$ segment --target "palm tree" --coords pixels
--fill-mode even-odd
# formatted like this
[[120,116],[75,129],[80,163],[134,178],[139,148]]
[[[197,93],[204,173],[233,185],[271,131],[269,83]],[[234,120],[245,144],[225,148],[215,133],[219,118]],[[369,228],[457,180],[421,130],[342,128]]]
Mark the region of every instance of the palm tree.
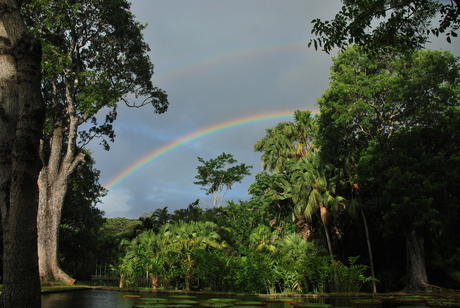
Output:
[[254,228],[249,237],[250,245],[255,256],[258,253],[271,253],[275,251],[275,247],[273,243],[277,237],[277,235],[273,233],[269,227],[265,225],[259,225],[255,228]]
[[165,207],[161,209],[157,209],[152,213],[151,217],[154,223],[154,228],[152,228],[156,231],[158,231],[161,227],[163,225],[170,222],[171,218],[171,216],[168,212],[168,208],[166,205]]
[[260,279],[264,285],[268,293],[270,294],[275,292],[276,286],[279,276],[274,269],[276,248],[274,243],[278,237],[277,231],[272,232],[271,228],[265,225],[260,224],[253,229],[249,237],[249,240],[252,251],[253,258],[252,261],[254,267],[260,269]]
[[288,178],[279,179],[279,185],[284,191],[277,194],[277,198],[282,200],[291,199],[294,204],[293,213],[297,220],[297,228],[303,235],[305,240],[311,240],[312,231],[311,224],[313,214],[319,210],[329,252],[332,256],[332,247],[328,229],[329,211],[337,209],[341,197],[334,196],[335,192],[334,182],[327,179],[324,166],[320,164],[319,153],[313,142],[317,131],[316,118],[308,111],[296,111],[294,115],[294,122],[279,123],[275,128],[267,129],[267,135],[254,146],[254,150],[263,152],[262,157],[264,170],[268,167],[269,171],[283,172]]
[[185,289],[190,290],[192,278],[194,262],[192,258],[193,252],[195,250],[220,249],[225,249],[229,247],[226,242],[220,240],[220,236],[218,233],[218,227],[215,223],[208,221],[203,222],[199,221],[191,221],[187,223],[183,221],[179,221],[173,224],[167,224],[162,227],[160,233],[164,238],[170,252],[174,252],[181,261],[185,272]]
[[141,232],[149,230],[153,230],[157,233],[161,226],[169,222],[171,218],[171,216],[168,212],[168,208],[167,206],[162,209],[157,209],[153,212],[148,213],[144,213],[138,220],[142,223],[136,227],[136,231],[140,233]]
[[199,205],[199,203],[200,199],[196,199],[195,201],[189,204],[187,208],[178,209],[174,211],[173,215],[171,215],[171,217],[170,221],[177,221],[181,220],[185,222],[202,220],[203,210]]
[[[286,171],[294,164],[301,159],[311,154],[315,148],[313,141],[317,130],[316,119],[309,110],[301,111],[297,110],[294,114],[294,122],[284,122],[280,123],[275,127],[267,130],[267,134],[262,140],[258,141],[254,147],[255,151],[263,152],[262,157],[263,169],[276,172],[281,172],[286,176]],[[303,234],[305,239],[309,240],[311,236],[311,226],[308,220],[300,219],[297,222],[298,230]],[[282,192],[278,192],[276,187],[270,190],[271,198],[274,196],[278,201],[285,200],[289,200],[290,196]],[[284,187],[288,184],[286,179],[280,178],[278,180],[282,185],[280,186]],[[300,182],[297,184],[302,186],[304,182]],[[300,187],[297,191],[301,191]]]
[[297,162],[293,167],[293,171],[291,176],[290,181],[284,183],[284,190],[288,192],[294,203],[294,215],[300,220],[311,222],[314,214],[319,212],[319,216],[324,229],[327,245],[330,256],[333,256],[331,241],[328,226],[330,213],[338,213],[343,207],[343,198],[335,194],[336,190],[336,185],[335,181],[326,175],[328,167],[321,163],[318,151],[314,151],[308,157],[304,157]]
[[139,217],[138,219],[141,223],[135,227],[135,231],[140,233],[148,230],[152,230],[154,227],[154,222],[151,215],[144,213],[143,216]]
[[151,287],[155,289],[158,285],[159,276],[164,273],[163,262],[164,243],[162,242],[162,238],[151,229],[141,233],[131,241],[123,240],[120,245],[126,251],[125,255],[121,260],[119,267],[120,275],[120,285],[122,286],[127,284],[134,283],[134,279],[142,277],[145,272],[147,279],[151,276]]
[[278,172],[282,171],[285,164],[289,159],[293,159],[298,160],[302,157],[306,156],[314,149],[313,138],[316,132],[316,122],[315,118],[309,110],[301,111],[297,110],[294,114],[294,122],[285,122],[279,123],[276,127],[266,130],[267,134],[263,139],[258,141],[254,147],[255,151],[263,152],[262,156],[263,170],[269,169],[269,171],[274,171]]

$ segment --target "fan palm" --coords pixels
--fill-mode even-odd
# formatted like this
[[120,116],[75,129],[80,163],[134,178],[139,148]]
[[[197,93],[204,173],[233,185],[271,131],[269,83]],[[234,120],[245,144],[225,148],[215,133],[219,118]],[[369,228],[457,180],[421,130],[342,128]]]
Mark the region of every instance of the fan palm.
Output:
[[275,251],[275,247],[273,243],[276,238],[276,234],[272,233],[271,228],[265,225],[258,225],[252,232],[249,237],[250,244],[252,249],[252,251],[255,255],[258,253],[264,253],[266,252],[271,253]]
[[123,240],[120,245],[126,252],[125,256],[121,259],[120,266],[120,284],[126,283],[126,277],[136,278],[146,273],[147,278],[151,276],[151,287],[156,288],[158,281],[158,277],[164,273],[163,261],[164,243],[161,236],[157,234],[152,230],[148,230],[139,234],[137,237],[130,241]]
[[271,171],[281,172],[287,160],[292,159],[297,160],[309,154],[313,150],[314,146],[312,141],[316,131],[316,121],[311,112],[307,110],[303,111],[296,110],[294,114],[294,122],[281,122],[276,127],[266,130],[267,134],[263,139],[258,141],[254,147],[255,151],[263,152],[262,157],[263,170],[269,169]]
[[208,221],[189,221],[191,222],[178,221],[177,223],[164,225],[161,229],[160,233],[163,237],[169,247],[168,250],[176,255],[181,261],[181,263],[185,271],[185,289],[190,290],[192,278],[194,262],[192,258],[193,252],[195,250],[220,249],[226,249],[228,246],[225,241],[220,241],[220,236],[218,233],[218,227],[215,223]]
[[294,203],[294,215],[300,220],[312,221],[313,215],[319,212],[319,216],[324,229],[329,254],[333,256],[331,241],[328,228],[330,212],[338,212],[343,206],[343,198],[335,194],[336,190],[335,183],[333,179],[328,178],[326,174],[328,167],[321,163],[318,151],[314,151],[308,157],[304,157],[295,164],[290,181],[285,183],[284,189],[288,192]]

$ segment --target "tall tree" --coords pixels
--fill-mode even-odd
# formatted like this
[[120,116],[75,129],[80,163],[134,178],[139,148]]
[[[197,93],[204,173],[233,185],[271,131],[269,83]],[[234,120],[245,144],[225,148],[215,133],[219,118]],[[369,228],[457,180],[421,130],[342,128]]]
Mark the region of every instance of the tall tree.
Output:
[[294,122],[280,122],[276,127],[268,129],[265,137],[257,142],[254,147],[255,151],[263,152],[261,157],[263,164],[263,168],[278,172],[283,174],[278,180],[278,184],[270,189],[270,193],[279,200],[292,200],[293,206],[298,209],[291,208],[296,217],[298,229],[303,235],[306,240],[311,240],[312,231],[311,222],[311,216],[300,214],[305,212],[299,208],[305,209],[304,205],[309,199],[309,195],[312,191],[311,183],[305,181],[304,175],[309,176],[309,173],[298,172],[298,162],[303,160],[313,154],[315,150],[313,141],[316,135],[317,127],[315,117],[311,112],[307,110],[301,111],[297,110],[294,114]]
[[[319,37],[312,39],[309,44],[317,49],[321,46],[328,54],[334,47],[343,48],[354,43],[363,44],[368,51],[377,52],[382,49],[395,48],[400,51],[409,50],[422,47],[428,40],[430,34],[437,36],[445,33],[447,41],[451,43],[451,38],[458,36],[457,31],[460,25],[460,0],[445,1],[425,0],[342,0],[343,4],[342,8],[335,16],[334,20],[326,21],[315,19],[311,22],[315,25],[311,32]],[[439,18],[439,24],[433,24],[435,18]]]
[[458,169],[460,138],[458,134],[459,90],[460,62],[449,52],[419,50],[405,54],[396,53],[367,55],[357,46],[349,47],[335,59],[331,72],[331,86],[320,99],[320,145],[323,158],[346,172],[351,189],[355,190],[354,196],[359,196],[363,203],[374,209],[373,213],[381,213],[385,229],[397,230],[407,241],[408,271],[408,289],[415,290],[426,289],[429,285],[425,267],[424,240],[426,232],[446,220],[446,215],[456,215],[459,205],[454,186],[459,186],[442,176]]
[[37,226],[36,222],[37,210],[37,188],[36,184],[39,168],[39,162],[38,150],[44,116],[44,106],[40,91],[41,71],[41,45],[27,29],[20,13],[20,2],[13,0],[0,0],[0,143],[0,207],[2,220],[3,240],[3,287],[0,306],[5,307],[40,307],[41,304],[37,254]]
[[[39,182],[38,241],[40,277],[42,281],[59,280],[72,283],[74,280],[61,270],[58,263],[58,235],[63,203],[70,177],[80,163],[84,163],[85,154],[80,148],[96,137],[102,137],[102,145],[108,150],[108,141],[113,141],[115,135],[111,123],[116,119],[118,102],[123,102],[127,105],[138,107],[151,104],[157,113],[164,113],[168,107],[167,94],[152,85],[153,66],[147,54],[149,47],[143,40],[142,31],[145,27],[135,21],[130,9],[130,4],[125,0],[92,0],[72,1],[24,0],[27,5],[24,10],[30,30],[39,37],[44,47],[42,92],[47,106],[47,120],[42,142],[41,155],[43,167],[40,172]],[[97,115],[99,111],[104,108],[106,112],[105,118]],[[84,123],[87,130],[80,130]],[[104,123],[97,123],[102,118]]]
[[[332,242],[330,236],[330,227],[331,216],[337,217],[344,209],[343,198],[336,193],[336,180],[327,174],[331,166],[322,163],[320,159],[319,151],[316,151],[292,164],[288,172],[290,175],[288,179],[282,182],[283,194],[284,197],[292,198],[294,205],[293,213],[298,220],[311,223],[315,214],[318,214],[323,227],[325,237],[328,250],[331,257],[333,256]],[[308,236],[304,236],[306,240],[310,240]]]
[[197,158],[204,166],[197,166],[198,174],[195,178],[199,180],[193,183],[204,187],[201,189],[205,190],[207,195],[212,195],[213,201],[213,207],[220,207],[227,192],[237,182],[241,182],[245,175],[250,175],[249,170],[254,166],[243,164],[233,165],[237,163],[232,154],[223,153],[216,158],[206,161],[200,157]]

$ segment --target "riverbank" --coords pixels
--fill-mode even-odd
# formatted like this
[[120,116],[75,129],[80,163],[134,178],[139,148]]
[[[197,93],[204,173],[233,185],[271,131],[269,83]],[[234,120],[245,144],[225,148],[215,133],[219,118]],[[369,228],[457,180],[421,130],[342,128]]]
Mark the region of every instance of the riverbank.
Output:
[[[219,292],[190,291],[178,290],[154,290],[150,288],[120,288],[112,286],[96,286],[83,284],[73,285],[67,285],[59,283],[43,285],[41,288],[42,293],[48,293],[67,292],[85,290],[102,290],[120,292],[156,293],[157,294],[179,294],[202,295],[225,296],[241,296],[264,297],[288,297],[311,298],[340,297],[361,297],[365,298],[374,297],[405,296],[412,296],[417,295],[421,296],[432,295],[440,296],[445,295],[455,295],[460,296],[460,290],[443,289],[442,292],[405,292],[403,291],[387,293],[376,293],[376,294],[360,292],[356,293],[326,293],[304,294],[294,293],[264,294],[247,294],[241,293]],[[0,291],[4,287],[0,284]]]
[[240,293],[222,292],[200,291],[170,290],[154,290],[151,288],[121,288],[109,286],[87,286],[92,289],[122,292],[137,292],[141,293],[170,294],[179,294],[211,296],[219,297],[224,296],[236,296],[241,297],[248,296],[252,297],[277,298],[283,298],[287,297],[292,298],[325,298],[344,297],[365,298],[378,297],[382,298],[393,297],[418,296],[435,296],[439,297],[446,296],[460,296],[460,290],[443,289],[442,291],[410,292],[403,291],[382,293],[368,293],[364,292],[348,293],[289,293],[267,294],[252,294]]

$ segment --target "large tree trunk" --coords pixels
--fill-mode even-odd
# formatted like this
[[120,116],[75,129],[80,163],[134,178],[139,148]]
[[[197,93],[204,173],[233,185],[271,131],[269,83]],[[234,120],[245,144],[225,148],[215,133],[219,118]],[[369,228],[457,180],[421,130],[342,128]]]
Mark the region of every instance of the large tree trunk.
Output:
[[18,308],[25,307],[41,307],[40,285],[38,271],[36,219],[37,215],[37,180],[39,168],[39,159],[38,152],[39,142],[42,132],[45,106],[42,101],[40,88],[41,80],[41,47],[38,41],[33,38],[27,30],[19,11],[19,6],[15,0],[0,0],[0,138],[0,206],[2,218],[3,238],[3,290],[1,300],[1,306]]
[[[67,85],[66,89],[67,111],[67,116],[57,120],[48,147],[42,145],[40,152],[43,166],[39,176],[38,184],[39,190],[38,225],[38,244],[39,266],[40,278],[42,282],[46,282],[57,280],[72,284],[76,281],[68,275],[60,268],[58,254],[59,230],[64,199],[67,191],[70,176],[75,170],[80,162],[84,162],[84,153],[78,153],[77,146],[77,136],[79,121],[75,108],[75,103],[73,100],[72,87]],[[53,101],[55,105],[60,104]]]
[[424,243],[424,239],[422,231],[412,226],[407,229],[405,233],[406,239],[406,246],[408,258],[408,274],[407,272],[408,280],[408,284],[405,290],[415,291],[426,290],[429,285],[427,276],[426,271],[425,262]]
[[[40,173],[38,181],[39,193],[39,203],[37,220],[38,222],[38,244],[39,266],[40,278],[42,282],[47,282],[57,280],[72,284],[76,281],[68,275],[60,268],[58,254],[59,230],[61,220],[63,203],[66,194],[69,181],[69,177],[75,170],[79,163],[83,161],[84,155],[83,153],[75,155],[73,149],[67,148],[66,155],[62,156],[62,151],[64,136],[63,130],[55,129],[51,143],[51,148],[48,161],[44,161],[44,165]],[[43,158],[45,156],[44,149],[41,149]]]
[[39,181],[39,209],[37,218],[38,224],[38,247],[39,263],[40,281],[47,282],[58,280],[72,284],[76,281],[69,276],[60,268],[58,254],[59,229],[60,225],[62,210],[62,205],[66,192],[66,185],[64,185],[62,179],[57,178],[53,183],[49,183],[48,168],[44,167],[40,172]]

